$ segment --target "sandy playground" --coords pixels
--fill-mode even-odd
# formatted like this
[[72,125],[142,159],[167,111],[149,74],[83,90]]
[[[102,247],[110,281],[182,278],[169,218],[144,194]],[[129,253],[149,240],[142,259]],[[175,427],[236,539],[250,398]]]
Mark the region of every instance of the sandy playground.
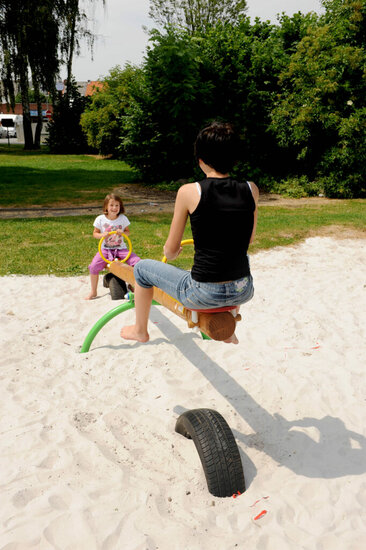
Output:
[[[97,319],[117,305],[100,283],[100,298],[90,302],[82,300],[88,289],[88,277],[71,278],[11,276],[1,278],[0,346],[1,405],[0,428],[0,550],[246,550],[364,550],[366,546],[366,333],[366,240],[312,237],[296,247],[276,248],[250,257],[256,292],[253,300],[242,308],[243,320],[238,325],[239,346],[204,340],[177,317],[161,307],[153,307],[150,327],[151,341],[144,346],[119,339],[120,325],[133,319],[133,309],[117,317],[101,330],[87,354],[78,353],[85,336]],[[208,492],[204,473],[193,442],[174,432],[176,419],[184,410],[204,407],[218,410],[229,423],[241,452],[247,491],[236,498],[216,498]]]

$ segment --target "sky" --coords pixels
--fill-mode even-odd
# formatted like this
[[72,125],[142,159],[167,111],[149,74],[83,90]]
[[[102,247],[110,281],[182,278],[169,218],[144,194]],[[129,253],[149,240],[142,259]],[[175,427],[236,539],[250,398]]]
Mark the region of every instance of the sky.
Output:
[[[142,61],[148,41],[148,34],[144,31],[143,27],[151,28],[155,26],[153,21],[148,17],[149,5],[149,0],[106,0],[104,9],[101,0],[97,0],[95,11],[93,15],[94,23],[90,23],[90,28],[97,37],[94,47],[93,60],[89,51],[83,46],[80,57],[74,57],[73,72],[77,81],[97,80],[108,75],[111,68],[117,65],[123,66],[128,62],[139,65]],[[320,0],[247,0],[248,9],[247,14],[253,21],[256,16],[263,20],[269,20],[275,24],[277,14],[284,12],[289,16],[298,11],[305,13],[314,11],[318,13],[322,12]],[[63,72],[62,77],[66,77]]]

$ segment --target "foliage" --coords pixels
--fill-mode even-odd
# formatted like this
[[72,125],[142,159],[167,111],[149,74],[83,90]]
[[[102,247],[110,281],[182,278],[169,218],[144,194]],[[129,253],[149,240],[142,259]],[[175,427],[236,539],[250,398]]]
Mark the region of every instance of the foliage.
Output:
[[366,195],[366,126],[365,122],[366,72],[366,54],[364,36],[366,3],[349,0],[342,2],[336,0],[332,2],[324,2],[327,10],[323,23],[310,29],[300,42],[280,78],[282,88],[272,112],[272,128],[282,146],[295,152],[297,160],[297,171],[306,175],[311,180],[318,179],[323,184],[326,196],[353,197]]
[[271,190],[284,196],[294,198],[312,197],[313,196],[323,195],[324,188],[320,182],[310,182],[307,177],[307,176],[303,175],[299,177],[288,177],[279,183],[273,184]]
[[247,9],[247,4],[246,0],[150,0],[150,8],[149,15],[154,21],[163,27],[174,27],[184,29],[190,34],[207,31],[211,26],[215,26],[218,22],[223,23],[231,23],[235,24],[245,13]]
[[[40,146],[40,136],[42,125],[40,88],[44,87],[50,89],[58,69],[57,44],[58,29],[57,14],[54,4],[51,0],[28,0],[24,2],[20,0],[2,0],[0,4],[0,43],[2,54],[1,74],[5,93],[10,103],[14,107],[15,100],[14,91],[14,81],[19,81],[23,111],[23,120],[25,143],[25,148],[30,149]],[[29,71],[31,75],[35,97],[40,114],[36,132],[35,145],[33,139],[29,106]]]
[[[19,82],[23,112],[23,120],[25,143],[25,149],[40,148],[40,138],[42,127],[42,100],[41,89],[47,90],[56,96],[55,83],[61,64],[67,65],[66,95],[71,84],[72,76],[72,62],[74,54],[79,52],[80,39],[87,39],[91,48],[93,44],[93,35],[87,28],[88,18],[83,8],[82,0],[0,0],[0,9],[0,74],[6,98],[13,108],[15,103],[14,82]],[[30,76],[39,114],[34,142],[32,133],[29,103],[31,99],[29,89]],[[70,90],[70,98],[74,91]]]
[[191,40],[187,33],[170,30],[165,35],[155,30],[151,37],[153,44],[148,50],[143,70],[136,74],[129,87],[130,101],[122,118],[122,135],[121,154],[126,161],[139,170],[146,181],[158,181],[176,179],[192,174],[193,164],[193,155],[192,144],[198,127],[205,118],[206,110],[205,105],[210,103],[211,87],[210,83],[200,86],[201,63],[198,43]]
[[75,80],[69,84],[68,94],[60,95],[55,99],[53,105],[53,114],[48,126],[48,132],[47,143],[52,153],[81,153],[90,152],[86,137],[82,130],[80,123],[81,116],[90,100],[89,97],[83,97],[78,90]]
[[99,152],[100,154],[118,156],[121,136],[121,119],[130,100],[129,90],[129,86],[132,80],[137,77],[138,69],[129,65],[122,69],[118,66],[111,69],[110,73],[103,81],[104,85],[102,89],[96,90],[81,117],[81,124],[83,129],[87,136],[88,144]]
[[[61,24],[59,28],[59,47],[61,59],[66,66],[67,71],[66,84],[66,94],[72,83],[72,66],[74,55],[80,53],[80,44],[82,40],[86,41],[91,51],[93,50],[94,40],[94,35],[88,28],[88,18],[87,14],[84,10],[85,3],[80,0],[56,0],[56,3]],[[97,0],[91,0],[92,4]],[[102,0],[103,6],[106,0]]]
[[284,54],[281,40],[276,33],[276,28],[268,22],[257,21],[253,26],[248,19],[243,19],[235,26],[218,24],[207,32],[200,42],[201,52],[204,66],[203,83],[209,81],[213,89],[207,118],[229,120],[235,124],[242,138],[241,154],[236,174],[256,180],[271,169],[272,174],[277,174],[277,165],[281,166],[280,157],[274,138],[266,131],[268,124],[273,95],[278,89],[277,78],[284,64]]
[[[36,102],[36,97],[35,90],[33,89],[29,89],[28,98],[29,96],[29,101],[32,103]],[[21,103],[22,100],[20,91],[15,96],[15,103]],[[47,100],[47,98],[45,94],[41,92],[40,94],[40,98],[42,102],[46,102]]]
[[[286,66],[291,50],[305,32],[306,27],[315,17],[303,17],[298,14],[294,19],[286,18],[286,27],[279,31],[276,26],[258,21],[252,26],[248,18],[241,18],[236,25],[219,23],[205,32],[192,37],[189,32],[170,28],[163,33],[152,31],[151,45],[140,73],[129,84],[130,101],[122,118],[122,141],[121,152],[124,159],[139,169],[144,179],[148,181],[168,181],[191,177],[194,173],[194,161],[192,153],[192,144],[201,126],[214,119],[231,120],[239,129],[243,143],[241,158],[236,174],[253,179],[276,177],[286,174],[285,156],[268,130],[273,99],[279,91],[278,78],[280,73]],[[196,172],[195,176],[199,178],[201,173]]]

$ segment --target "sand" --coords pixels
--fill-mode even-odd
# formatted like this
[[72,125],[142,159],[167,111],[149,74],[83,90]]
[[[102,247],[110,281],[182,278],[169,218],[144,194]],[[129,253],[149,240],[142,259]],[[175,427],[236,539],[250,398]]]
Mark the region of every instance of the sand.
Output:
[[[238,325],[239,346],[204,340],[170,311],[153,306],[150,325],[151,341],[144,345],[120,340],[120,326],[133,320],[133,309],[117,317],[100,331],[87,354],[78,353],[88,331],[103,314],[122,302],[111,301],[109,291],[100,285],[100,298],[90,302],[83,301],[89,286],[88,277],[69,278],[14,276],[1,277],[0,347],[1,405],[0,428],[0,550],[210,550],[248,549],[269,550],[363,550],[366,546],[366,413],[365,334],[366,240],[314,237],[295,247],[278,248],[252,255],[251,265],[255,283],[255,298],[242,308],[243,320]],[[241,452],[247,491],[236,498],[216,498],[208,492],[204,473],[193,442],[174,432],[176,419],[184,410],[205,407],[219,411],[229,423]]]

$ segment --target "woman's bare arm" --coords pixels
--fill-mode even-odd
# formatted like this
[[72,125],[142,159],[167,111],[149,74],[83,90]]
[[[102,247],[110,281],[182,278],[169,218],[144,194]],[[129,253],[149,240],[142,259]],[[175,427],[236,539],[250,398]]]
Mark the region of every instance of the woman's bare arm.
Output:
[[251,187],[253,196],[255,203],[254,219],[253,228],[250,240],[249,242],[252,243],[254,239],[256,232],[257,222],[258,206],[259,194],[259,190],[256,184],[252,182],[250,182]]
[[193,211],[199,202],[199,197],[194,184],[186,184],[180,188],[177,194],[173,218],[167,240],[164,246],[164,253],[168,260],[172,260],[176,258],[182,250],[180,245],[182,240],[183,235],[187,219],[189,213]]

